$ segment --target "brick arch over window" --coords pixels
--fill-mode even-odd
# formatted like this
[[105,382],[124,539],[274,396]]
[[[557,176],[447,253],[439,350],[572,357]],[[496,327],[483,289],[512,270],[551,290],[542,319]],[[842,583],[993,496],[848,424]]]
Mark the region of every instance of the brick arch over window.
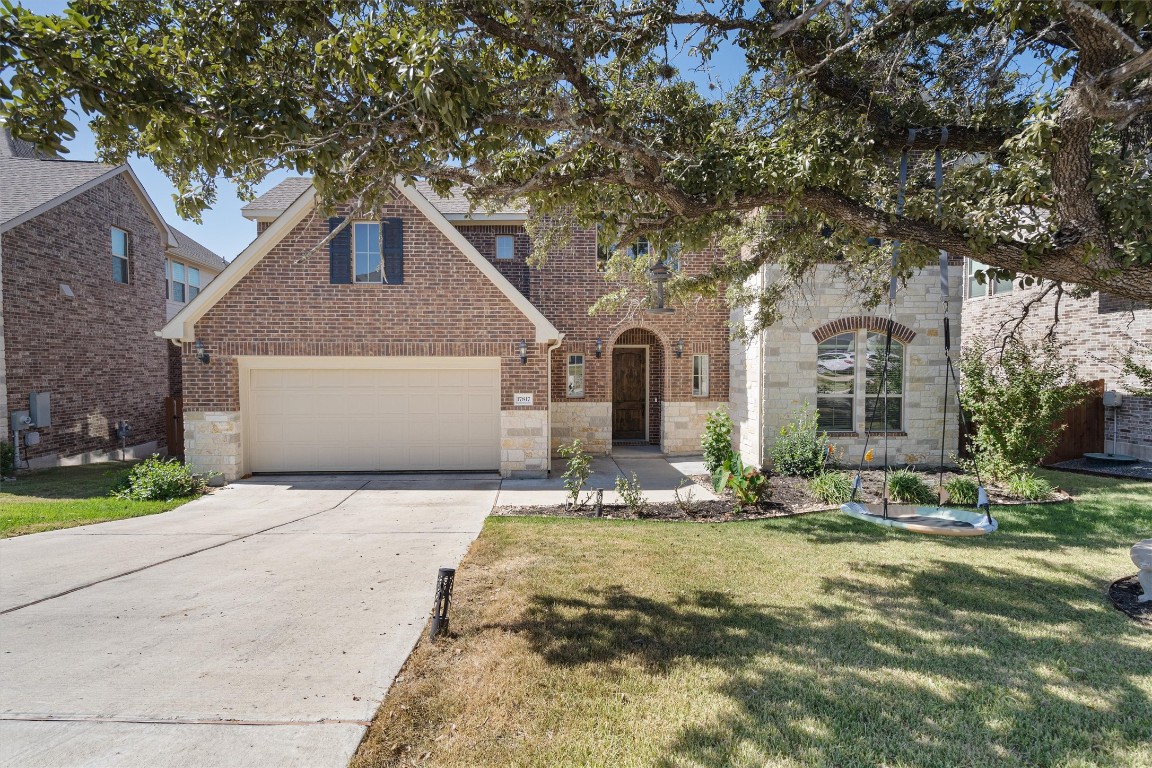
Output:
[[[886,332],[887,324],[886,318],[875,316],[855,316],[837,319],[817,328],[812,334],[817,344],[837,335],[861,329],[865,329],[882,333]],[[912,329],[898,322],[893,321],[893,338],[907,344],[915,338],[916,334]]]

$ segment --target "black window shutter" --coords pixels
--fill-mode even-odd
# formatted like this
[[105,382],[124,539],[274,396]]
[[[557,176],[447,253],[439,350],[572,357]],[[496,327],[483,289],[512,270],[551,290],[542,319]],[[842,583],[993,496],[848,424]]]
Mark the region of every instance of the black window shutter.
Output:
[[[352,284],[351,243],[352,229],[349,225],[329,240],[330,272],[330,284]],[[340,217],[333,217],[328,220],[330,233],[337,229],[345,220]]]
[[399,218],[388,218],[381,221],[381,249],[386,284],[399,285],[404,283],[403,266],[403,220]]

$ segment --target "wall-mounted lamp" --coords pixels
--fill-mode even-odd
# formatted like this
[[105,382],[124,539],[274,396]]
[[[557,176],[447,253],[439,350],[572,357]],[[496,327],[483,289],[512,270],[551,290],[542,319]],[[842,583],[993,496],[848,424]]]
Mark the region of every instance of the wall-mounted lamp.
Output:
[[522,365],[526,365],[527,359],[527,345],[526,340],[522,339],[519,344],[519,351],[520,361]]
[[649,270],[649,278],[654,283],[656,290],[655,301],[654,306],[650,306],[647,311],[651,313],[671,313],[673,309],[665,306],[664,285],[671,277],[671,271],[665,263],[663,258]]
[[197,358],[201,363],[206,364],[210,363],[210,355],[204,347],[202,341],[196,340],[194,345]]
[[682,338],[678,338],[676,343],[675,356],[678,358],[682,358],[684,346]]
[[598,359],[602,357],[603,349],[603,343],[602,338],[598,337],[595,342],[595,355]]

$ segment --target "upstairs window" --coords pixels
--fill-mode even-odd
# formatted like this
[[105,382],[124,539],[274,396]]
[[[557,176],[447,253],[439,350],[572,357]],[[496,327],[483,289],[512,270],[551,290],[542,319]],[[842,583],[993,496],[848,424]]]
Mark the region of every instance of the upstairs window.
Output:
[[[987,265],[972,259],[967,259],[967,278],[968,298],[977,298],[1008,293],[1013,290],[1013,280],[992,280],[985,271],[991,268]],[[979,282],[982,277],[984,282]]]
[[116,283],[129,284],[129,240],[127,231],[112,227],[111,232],[112,276]]
[[[619,247],[618,243],[609,243],[605,242],[602,229],[598,228],[597,233],[597,271],[604,271],[610,258]],[[679,271],[681,262],[680,255],[682,247],[680,243],[673,243],[665,249],[664,257],[666,265],[673,271]],[[641,256],[647,256],[651,250],[650,241],[645,237],[641,237],[627,249],[626,253],[630,258],[635,259]]]
[[353,224],[352,243],[354,258],[353,280],[357,283],[383,283],[383,275],[381,256],[380,226],[377,222],[357,222]]
[[510,260],[514,258],[514,238],[510,235],[498,235],[496,238],[495,258],[499,260]]
[[567,397],[584,397],[584,383],[585,373],[584,356],[578,354],[568,355],[567,386]]
[[170,300],[182,303],[193,300],[198,294],[201,286],[199,269],[179,262],[172,261],[168,263],[168,279],[167,296]]

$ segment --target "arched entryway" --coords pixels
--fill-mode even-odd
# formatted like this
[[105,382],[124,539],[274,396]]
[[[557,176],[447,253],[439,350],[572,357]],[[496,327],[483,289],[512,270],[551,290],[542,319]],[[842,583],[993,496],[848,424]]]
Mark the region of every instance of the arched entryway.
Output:
[[644,328],[632,328],[619,335],[612,346],[612,373],[611,382],[612,404],[612,439],[614,444],[661,444],[661,405],[663,401],[665,355],[664,346],[654,332]]

